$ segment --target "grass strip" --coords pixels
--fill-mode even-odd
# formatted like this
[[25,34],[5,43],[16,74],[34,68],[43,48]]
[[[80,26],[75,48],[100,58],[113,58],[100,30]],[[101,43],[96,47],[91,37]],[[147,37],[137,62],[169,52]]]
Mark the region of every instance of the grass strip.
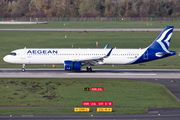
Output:
[[[104,79],[74,79],[56,78],[52,79],[48,78],[47,79],[41,78],[0,78],[0,106],[49,106],[78,107],[82,107],[82,101],[113,101],[113,107],[123,107],[144,108],[148,108],[165,107],[176,108],[180,107],[180,103],[161,85],[156,83],[143,82],[135,81],[120,80]],[[102,92],[88,91],[84,91],[84,87],[104,87],[104,91]]]
[[90,112],[74,112],[74,111],[73,107],[72,109],[60,108],[4,108],[0,108],[0,115],[55,115],[72,114],[136,114],[147,113],[148,109],[113,109],[113,111],[111,112],[97,112],[97,109],[91,108],[90,107]]

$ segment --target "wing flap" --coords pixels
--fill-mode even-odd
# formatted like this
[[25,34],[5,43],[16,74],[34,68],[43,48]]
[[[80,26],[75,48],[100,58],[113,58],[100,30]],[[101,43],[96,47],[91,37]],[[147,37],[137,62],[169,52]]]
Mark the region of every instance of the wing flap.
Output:
[[99,56],[97,57],[86,58],[74,59],[76,61],[86,62],[87,61],[100,60],[104,58]]

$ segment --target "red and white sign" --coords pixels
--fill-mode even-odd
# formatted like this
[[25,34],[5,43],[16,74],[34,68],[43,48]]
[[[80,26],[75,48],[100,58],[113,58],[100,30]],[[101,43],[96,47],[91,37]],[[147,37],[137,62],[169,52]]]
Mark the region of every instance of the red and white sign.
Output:
[[104,88],[102,87],[92,87],[91,86],[90,91],[104,91]]
[[112,106],[113,104],[113,102],[111,101],[97,101],[99,102],[93,101],[83,101],[82,105],[85,106]]
[[97,106],[98,104],[99,103],[95,101],[87,102],[89,101],[85,101],[81,104],[84,106]]
[[111,101],[99,101],[98,104],[98,106],[112,106],[113,104],[113,102]]

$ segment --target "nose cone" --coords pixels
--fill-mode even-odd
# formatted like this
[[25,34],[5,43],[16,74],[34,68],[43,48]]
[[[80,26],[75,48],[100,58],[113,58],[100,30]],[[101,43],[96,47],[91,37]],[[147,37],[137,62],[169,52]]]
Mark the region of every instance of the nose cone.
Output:
[[10,63],[11,59],[10,59],[9,55],[6,55],[3,59],[4,61]]

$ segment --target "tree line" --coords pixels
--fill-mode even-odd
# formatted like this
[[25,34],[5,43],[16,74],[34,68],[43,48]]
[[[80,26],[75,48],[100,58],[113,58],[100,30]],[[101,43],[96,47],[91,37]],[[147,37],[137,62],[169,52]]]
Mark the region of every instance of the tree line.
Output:
[[180,0],[0,0],[0,17],[179,17],[180,15]]

